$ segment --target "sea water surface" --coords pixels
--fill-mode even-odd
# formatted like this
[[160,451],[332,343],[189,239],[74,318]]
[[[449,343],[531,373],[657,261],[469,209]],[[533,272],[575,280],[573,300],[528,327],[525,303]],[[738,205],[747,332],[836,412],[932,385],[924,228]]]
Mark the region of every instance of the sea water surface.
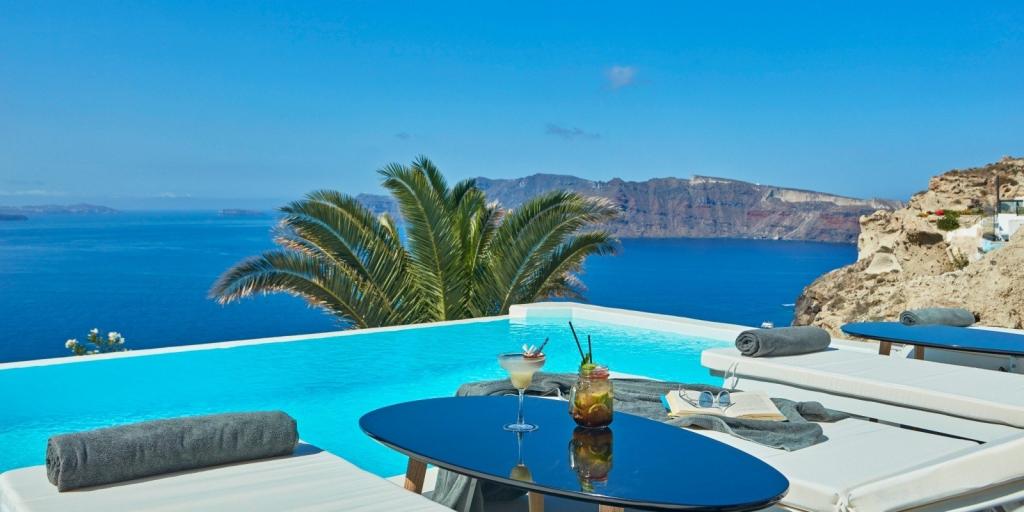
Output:
[[[111,215],[37,216],[22,222],[0,222],[0,362],[67,355],[64,343],[69,338],[83,339],[90,328],[121,332],[135,349],[336,330],[344,326],[317,310],[307,308],[300,299],[285,295],[262,296],[223,307],[206,296],[217,275],[239,260],[274,247],[270,235],[276,217],[225,217],[213,212],[129,212]],[[585,298],[595,304],[750,325],[768,321],[787,326],[792,317],[792,306],[803,287],[821,274],[856,260],[853,245],[725,239],[626,239],[617,256],[590,258],[582,276],[589,289]]]

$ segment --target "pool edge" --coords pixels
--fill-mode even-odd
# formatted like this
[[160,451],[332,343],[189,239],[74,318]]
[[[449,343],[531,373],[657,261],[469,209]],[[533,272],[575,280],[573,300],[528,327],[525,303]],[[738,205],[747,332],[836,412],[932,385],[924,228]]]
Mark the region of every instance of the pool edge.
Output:
[[351,329],[304,334],[212,342],[125,351],[85,356],[67,356],[0,363],[0,371],[21,368],[83,363],[95,361],[205,350],[226,349],[246,346],[341,337],[382,332],[388,332],[451,325],[490,322],[508,319],[509,314],[476,318],[359,329]]
[[[407,330],[440,326],[510,320],[520,320],[567,317],[574,320],[588,320],[694,336],[732,342],[739,333],[752,327],[742,325],[702,320],[679,316],[646,312],[571,302],[540,302],[510,306],[509,314],[476,318],[361,329],[352,329],[295,335],[214,342],[135,350],[124,352],[91,355],[87,357],[69,356],[0,363],[0,371],[21,368],[83,363],[94,361],[203,350],[224,349],[255,345],[351,336],[361,334]],[[841,339],[833,338],[833,342],[851,346],[860,344]]]

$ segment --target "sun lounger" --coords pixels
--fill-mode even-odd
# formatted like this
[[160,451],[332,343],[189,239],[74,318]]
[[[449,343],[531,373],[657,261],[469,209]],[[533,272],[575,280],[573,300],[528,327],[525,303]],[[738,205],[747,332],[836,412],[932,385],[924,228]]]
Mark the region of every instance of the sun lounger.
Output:
[[724,372],[732,368],[742,377],[788,384],[807,389],[940,413],[984,422],[1008,425],[1017,428],[1024,428],[1024,379],[1019,375],[926,361],[892,358],[854,350],[835,349],[809,354],[771,358],[744,358],[734,348],[706,349],[702,354],[702,365],[714,372]]
[[981,353],[1009,357],[1012,372],[1016,364],[1016,359],[1024,355],[1024,334],[999,330],[938,325],[907,326],[897,322],[861,322],[844,324],[841,329],[848,334],[880,341],[879,354],[889,355],[892,343],[915,345],[915,358],[923,360],[925,347],[947,350]]
[[830,407],[863,417],[822,425],[829,441],[793,453],[773,450],[714,432],[702,433],[753,454],[779,469],[791,482],[791,490],[781,503],[798,510],[863,511],[974,510],[1007,503],[1024,504],[1024,404],[1024,380],[1021,376],[923,361],[890,358],[854,350],[834,350],[797,356],[770,358],[745,358],[732,348],[706,350],[702,355],[702,364],[716,374],[736,373],[738,389],[759,389],[776,396],[798,400],[817,400]]
[[[980,496],[984,496],[990,487],[1007,487],[989,498],[997,498],[995,504],[1024,499],[1024,482],[1019,462],[1024,449],[1024,437],[1016,436],[995,442],[983,444],[857,419],[822,425],[829,441],[794,452],[775,450],[716,432],[698,431],[702,434],[743,450],[765,461],[783,473],[790,481],[790,491],[781,503],[799,510],[818,511],[901,511],[932,504],[939,510],[951,510],[957,507],[938,504],[957,497],[967,503],[966,510],[978,510]],[[973,494],[974,500],[964,499]]]
[[116,484],[59,493],[47,480],[44,465],[13,470],[0,474],[0,512],[34,512],[124,510],[141,511],[387,511],[451,511],[445,507],[369,473],[330,453],[302,443],[292,456],[215,467],[165,475]]

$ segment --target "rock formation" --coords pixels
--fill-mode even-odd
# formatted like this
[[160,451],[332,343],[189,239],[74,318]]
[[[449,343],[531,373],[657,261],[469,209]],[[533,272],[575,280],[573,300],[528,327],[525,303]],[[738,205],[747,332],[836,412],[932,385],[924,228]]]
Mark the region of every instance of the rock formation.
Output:
[[936,225],[936,210],[966,211],[959,221],[969,235],[972,224],[979,235],[995,206],[995,175],[1000,176],[1002,198],[1024,197],[1024,159],[1007,158],[999,162],[978,168],[950,171],[931,179],[928,189],[913,196],[906,207],[891,211],[878,211],[860,218],[861,231],[858,241],[858,262],[823,275],[805,289],[795,305],[794,325],[819,325],[838,335],[841,324],[854,321],[895,320],[903,309],[934,306],[963,307],[973,311],[983,325],[1024,329],[1024,230],[1020,230],[1006,246],[983,255],[976,247],[979,239],[942,231]]
[[[622,208],[623,214],[607,227],[618,237],[718,237],[821,241],[851,243],[857,239],[860,216],[878,209],[891,209],[901,205],[896,201],[864,200],[817,192],[756,184],[727,179],[697,176],[690,179],[662,178],[639,182],[614,179],[604,182],[562,175],[539,174],[519,179],[499,179],[477,178],[477,184],[492,199],[511,209],[535,195],[552,190],[561,189],[611,199]],[[360,195],[360,200],[374,211],[394,213],[393,203],[385,196]]]

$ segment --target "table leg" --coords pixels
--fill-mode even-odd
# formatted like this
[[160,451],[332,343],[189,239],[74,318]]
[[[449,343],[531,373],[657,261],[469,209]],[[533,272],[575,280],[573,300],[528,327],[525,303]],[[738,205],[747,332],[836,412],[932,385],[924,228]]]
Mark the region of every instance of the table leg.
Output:
[[624,510],[623,508],[619,507],[612,506],[606,505],[599,505],[599,512],[623,512]]
[[466,494],[468,498],[464,503],[461,512],[470,512],[474,504],[474,498],[478,484],[479,484],[479,480],[475,478],[470,478],[469,481],[470,482],[467,491],[466,489]]
[[925,347],[921,346],[915,346],[914,351],[914,358],[918,360],[923,360],[924,358]]
[[528,508],[529,512],[544,512],[544,495],[540,493],[536,492],[530,492],[527,494],[529,507]]
[[405,489],[421,495],[423,487],[427,466],[425,462],[415,459],[410,457],[407,465],[407,469],[404,484]]
[[886,356],[890,355],[892,343],[885,341],[881,341],[879,344],[879,355],[886,355]]

